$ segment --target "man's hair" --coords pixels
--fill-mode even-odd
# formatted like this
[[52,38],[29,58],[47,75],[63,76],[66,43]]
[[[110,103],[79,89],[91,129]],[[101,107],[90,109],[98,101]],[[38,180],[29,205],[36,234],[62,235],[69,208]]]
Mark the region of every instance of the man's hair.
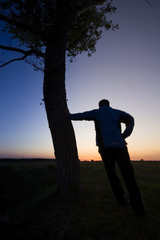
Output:
[[106,106],[110,106],[110,102],[106,99],[102,99],[104,100],[99,101],[99,107]]

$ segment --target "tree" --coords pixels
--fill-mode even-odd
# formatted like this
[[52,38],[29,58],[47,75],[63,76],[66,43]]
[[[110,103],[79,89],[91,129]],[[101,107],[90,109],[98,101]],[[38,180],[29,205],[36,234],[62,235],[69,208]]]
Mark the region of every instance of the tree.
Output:
[[8,46],[0,45],[0,49],[16,52],[22,55],[18,58],[12,59],[1,64],[1,68],[14,61],[20,60],[24,60],[33,65],[36,70],[44,71],[44,83],[43,88],[45,105],[49,126],[51,132],[55,153],[57,167],[58,187],[61,196],[66,196],[70,191],[75,193],[79,187],[80,183],[79,170],[79,163],[75,138],[74,131],[71,122],[68,117],[69,112],[67,106],[66,100],[65,79],[65,57],[67,53],[71,61],[75,56],[83,51],[87,51],[89,56],[95,51],[96,42],[101,36],[103,26],[107,30],[111,28],[113,29],[118,28],[111,23],[113,22],[107,20],[106,13],[114,13],[116,9],[112,4],[112,0],[50,0],[0,0],[0,20],[5,23],[3,31],[7,31],[12,35],[12,39],[18,39],[20,44],[17,46]]

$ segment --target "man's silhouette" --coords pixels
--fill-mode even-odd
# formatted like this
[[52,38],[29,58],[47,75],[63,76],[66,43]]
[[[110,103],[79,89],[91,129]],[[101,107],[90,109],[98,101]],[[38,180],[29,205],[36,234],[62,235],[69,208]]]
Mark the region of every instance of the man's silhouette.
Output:
[[[94,110],[81,113],[70,114],[70,120],[93,120],[95,124],[96,136],[96,143],[99,148],[99,152],[102,158],[113,192],[116,198],[118,203],[124,205],[128,205],[129,201],[127,199],[118,177],[116,174],[115,163],[117,162],[118,166],[120,170],[129,193],[131,206],[136,215],[144,215],[145,211],[144,205],[134,174],[133,168],[131,164],[129,154],[127,149],[125,140],[132,132],[134,125],[134,118],[126,112],[111,108],[108,100],[104,99],[99,102],[99,109]],[[126,127],[122,134],[121,130],[121,123],[125,123]]]

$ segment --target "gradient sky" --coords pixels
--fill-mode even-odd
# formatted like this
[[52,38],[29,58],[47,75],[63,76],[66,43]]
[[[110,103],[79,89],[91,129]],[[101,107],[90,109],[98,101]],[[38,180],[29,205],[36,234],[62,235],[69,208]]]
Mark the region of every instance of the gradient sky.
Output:
[[[112,107],[123,110],[131,114],[135,119],[135,127],[132,135],[127,139],[129,151],[132,160],[160,160],[160,109],[159,105],[160,99],[160,24],[160,0],[150,0],[152,7],[143,0],[114,0],[117,10],[116,14],[108,17],[115,23],[119,23],[119,30],[103,32],[102,38],[97,42],[96,53],[89,57],[84,53],[80,55],[71,63],[67,59],[66,72],[66,82],[68,105],[71,113],[80,112],[97,108],[99,100],[104,98],[109,99]],[[43,74],[39,72],[34,72],[32,67],[24,62],[16,62],[0,69],[0,157],[33,157],[50,158],[54,157],[54,152],[45,112],[44,104],[40,105],[43,95],[42,91],[43,79]],[[100,159],[95,142],[95,134],[93,122],[83,121],[73,122],[76,136],[79,156],[82,160]],[[0,50],[0,59],[9,54]],[[1,34],[0,41],[10,41]]]

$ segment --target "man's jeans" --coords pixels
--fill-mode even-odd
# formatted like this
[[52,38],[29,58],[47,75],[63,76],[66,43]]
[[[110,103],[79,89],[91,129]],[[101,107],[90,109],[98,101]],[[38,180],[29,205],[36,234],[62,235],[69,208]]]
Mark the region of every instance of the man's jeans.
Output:
[[118,203],[122,204],[125,200],[125,193],[121,185],[121,183],[116,173],[115,163],[117,162],[119,168],[122,175],[128,191],[130,198],[130,200],[131,206],[136,215],[140,215],[145,213],[145,210],[143,200],[140,192],[134,175],[134,171],[132,166],[128,152],[127,147],[123,147],[125,148],[101,148],[99,149],[99,153],[100,153],[107,173],[113,192],[116,198]]

